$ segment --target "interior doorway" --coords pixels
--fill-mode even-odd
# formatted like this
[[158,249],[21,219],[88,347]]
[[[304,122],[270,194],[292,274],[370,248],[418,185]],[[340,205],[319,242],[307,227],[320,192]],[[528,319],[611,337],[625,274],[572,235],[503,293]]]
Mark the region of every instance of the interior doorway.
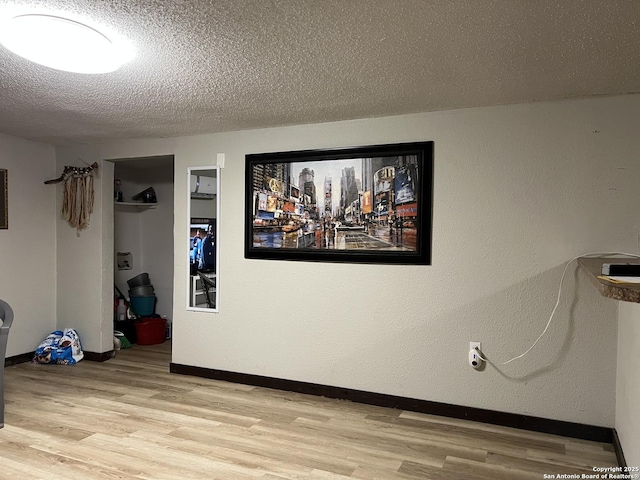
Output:
[[[114,302],[114,330],[123,333],[126,339],[123,344],[156,345],[163,339],[159,337],[158,325],[163,319],[166,323],[164,344],[170,347],[161,349],[167,353],[167,363],[171,362],[171,318],[173,310],[174,252],[173,228],[174,224],[174,155],[167,156],[128,158],[111,160],[114,164],[113,254]],[[125,297],[129,315],[122,317],[122,308],[119,312],[117,299],[121,296]],[[145,318],[144,326],[130,319],[132,311],[136,316]]]

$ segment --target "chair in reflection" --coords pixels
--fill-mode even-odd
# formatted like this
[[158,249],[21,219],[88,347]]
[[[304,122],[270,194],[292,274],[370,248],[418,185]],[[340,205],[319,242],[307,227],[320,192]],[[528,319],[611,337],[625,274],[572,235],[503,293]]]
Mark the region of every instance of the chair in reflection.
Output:
[[201,272],[198,272],[198,276],[199,276],[202,282],[203,290],[208,308],[215,308],[215,297],[216,285],[215,280],[209,277]]

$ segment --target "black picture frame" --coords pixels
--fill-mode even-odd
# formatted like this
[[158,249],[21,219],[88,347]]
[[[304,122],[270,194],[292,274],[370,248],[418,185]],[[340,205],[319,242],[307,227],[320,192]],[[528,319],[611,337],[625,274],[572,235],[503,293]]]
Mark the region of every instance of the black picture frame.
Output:
[[6,169],[0,169],[0,188],[2,193],[2,197],[0,199],[0,229],[8,229],[8,175]]
[[433,141],[418,142],[333,149],[249,154],[245,156],[245,258],[252,259],[389,264],[431,265],[433,182]]

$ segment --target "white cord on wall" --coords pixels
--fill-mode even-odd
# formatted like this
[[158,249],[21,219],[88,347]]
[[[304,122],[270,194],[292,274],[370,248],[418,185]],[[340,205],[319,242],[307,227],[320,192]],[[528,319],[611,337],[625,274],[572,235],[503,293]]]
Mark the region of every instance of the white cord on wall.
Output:
[[[629,257],[640,258],[640,255],[618,252],[599,252],[595,253],[591,253],[575,257],[568,262],[565,267],[560,282],[556,302],[546,325],[543,331],[531,346],[523,353],[505,362],[502,362],[501,365],[506,365],[525,356],[533,349],[548,330],[560,302],[562,288],[567,271],[571,263],[580,258],[589,257],[616,256],[625,256]],[[492,363],[486,358],[478,351],[479,358],[488,363]]]

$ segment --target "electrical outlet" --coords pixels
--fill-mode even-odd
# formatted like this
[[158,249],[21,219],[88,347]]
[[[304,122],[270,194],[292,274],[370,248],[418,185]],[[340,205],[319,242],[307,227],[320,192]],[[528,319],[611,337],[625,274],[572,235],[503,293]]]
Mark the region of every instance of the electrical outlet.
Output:
[[484,365],[484,361],[481,357],[480,353],[481,349],[481,342],[470,342],[469,359],[469,363],[474,369],[478,370],[482,369]]

